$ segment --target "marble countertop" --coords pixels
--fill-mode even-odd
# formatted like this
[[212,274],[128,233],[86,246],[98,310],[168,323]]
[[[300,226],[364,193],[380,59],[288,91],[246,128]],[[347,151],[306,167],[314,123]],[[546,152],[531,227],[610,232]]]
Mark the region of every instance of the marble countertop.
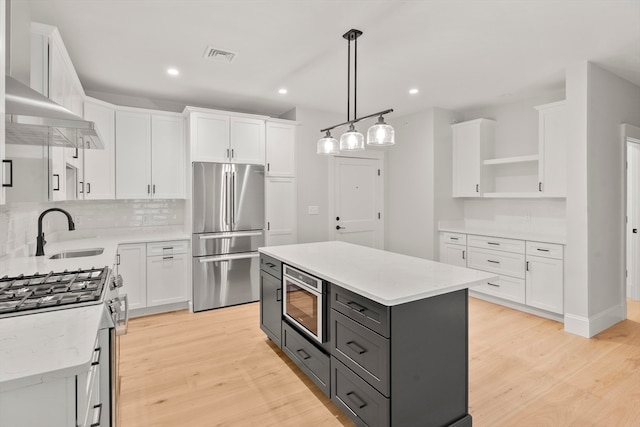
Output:
[[564,235],[524,230],[506,230],[494,228],[486,228],[470,226],[463,223],[440,223],[438,227],[439,231],[478,235],[523,240],[539,242],[562,244],[566,246],[566,236]]
[[316,276],[387,306],[392,306],[435,296],[478,285],[497,278],[494,274],[469,269],[371,248],[338,241],[325,242],[260,248],[259,251]]
[[104,320],[105,310],[102,304],[29,315],[18,316],[0,319],[0,392],[40,383],[51,379],[62,378],[89,370],[98,330]]
[[[48,312],[28,314],[0,319],[0,392],[38,383],[51,379],[73,375],[88,369],[98,330],[104,320],[105,309],[103,304],[71,308]],[[56,271],[73,270],[84,268],[112,266],[115,261],[118,244],[180,240],[190,240],[191,236],[176,230],[141,232],[111,230],[95,233],[84,231],[62,233],[45,246],[45,256],[31,256],[7,258],[0,261],[0,277]],[[103,253],[95,256],[61,259],[48,259],[51,255],[61,252],[87,249],[104,248]]]

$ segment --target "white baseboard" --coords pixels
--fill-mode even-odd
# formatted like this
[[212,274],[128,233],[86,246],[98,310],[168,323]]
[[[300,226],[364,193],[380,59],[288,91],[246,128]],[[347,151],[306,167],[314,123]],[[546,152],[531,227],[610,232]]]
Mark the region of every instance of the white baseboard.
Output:
[[565,331],[577,335],[590,338],[619,322],[626,319],[627,312],[626,308],[626,304],[619,304],[588,318],[567,313],[565,314],[564,319]]
[[553,313],[512,301],[489,295],[469,289],[469,296],[517,310],[563,323],[563,316],[560,314]]

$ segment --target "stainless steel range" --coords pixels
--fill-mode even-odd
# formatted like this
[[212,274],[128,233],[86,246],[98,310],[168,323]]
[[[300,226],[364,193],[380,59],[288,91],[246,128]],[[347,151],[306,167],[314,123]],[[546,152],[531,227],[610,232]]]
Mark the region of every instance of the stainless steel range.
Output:
[[[73,308],[84,305],[99,304],[105,300],[104,296],[107,282],[110,275],[109,267],[100,268],[84,269],[75,271],[51,272],[45,274],[21,275],[14,277],[4,277],[0,279],[0,317],[7,317],[15,315],[30,314],[35,312],[56,310],[66,308]],[[117,287],[114,282],[111,287]]]

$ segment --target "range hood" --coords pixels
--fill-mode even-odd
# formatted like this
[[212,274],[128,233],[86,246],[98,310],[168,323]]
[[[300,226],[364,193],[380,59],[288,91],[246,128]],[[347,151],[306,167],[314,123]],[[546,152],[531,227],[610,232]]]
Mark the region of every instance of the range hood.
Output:
[[68,147],[99,149],[103,150],[104,146],[93,122],[85,120],[12,77],[5,74],[5,139],[8,144],[46,145]]

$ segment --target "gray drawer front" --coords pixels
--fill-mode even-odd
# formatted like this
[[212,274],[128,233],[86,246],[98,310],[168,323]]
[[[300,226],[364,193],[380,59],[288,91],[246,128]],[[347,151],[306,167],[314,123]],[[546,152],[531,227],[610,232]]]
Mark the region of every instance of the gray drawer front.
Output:
[[282,322],[282,348],[287,354],[323,392],[328,398],[330,391],[329,385],[330,371],[330,360],[329,356],[320,351],[295,329],[285,322]]
[[389,338],[389,308],[383,305],[344,289],[331,283],[330,297],[331,301],[331,307],[339,312],[385,337]]
[[261,254],[260,259],[260,265],[262,270],[265,271],[279,279],[281,279],[282,263],[278,260],[269,256]]
[[331,362],[332,379],[331,384],[331,399],[342,411],[352,419],[357,426],[386,426],[390,425],[390,404],[389,399],[383,396],[339,361],[332,357]]
[[332,335],[333,341],[332,354],[385,396],[390,398],[390,389],[389,372],[390,368],[389,349],[389,340],[332,309],[331,314]]

